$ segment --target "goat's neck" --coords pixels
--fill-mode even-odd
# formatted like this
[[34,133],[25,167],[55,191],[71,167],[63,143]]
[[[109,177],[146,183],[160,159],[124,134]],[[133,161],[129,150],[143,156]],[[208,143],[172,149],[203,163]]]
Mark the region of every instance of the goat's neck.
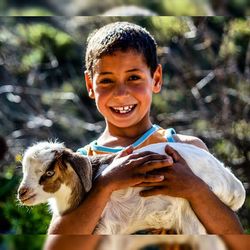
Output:
[[61,186],[59,190],[54,194],[54,197],[49,199],[49,203],[50,207],[53,212],[53,214],[58,215],[62,214],[66,211],[70,209],[71,206],[70,201],[71,196],[72,192],[71,188],[65,185],[66,184],[61,184]]
[[[109,154],[105,155],[97,155],[89,157],[90,162],[91,162],[93,174],[92,177],[93,180],[106,168],[113,160],[116,155],[117,154]],[[99,168],[104,167],[103,169],[101,169]],[[99,170],[103,170],[101,171]]]

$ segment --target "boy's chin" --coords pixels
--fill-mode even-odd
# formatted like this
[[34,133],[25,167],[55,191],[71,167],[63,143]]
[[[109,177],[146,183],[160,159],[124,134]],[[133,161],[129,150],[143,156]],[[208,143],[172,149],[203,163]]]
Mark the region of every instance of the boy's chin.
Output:
[[137,121],[136,117],[135,117],[131,115],[132,116],[128,116],[124,115],[126,116],[113,116],[113,120],[112,118],[109,122],[113,124],[114,126],[122,128],[131,127],[131,126],[136,125]]
[[136,122],[133,122],[129,121],[131,122],[126,121],[122,122],[112,121],[114,122],[108,122],[112,124],[112,126],[116,126],[115,127],[123,129],[131,127],[136,125]]

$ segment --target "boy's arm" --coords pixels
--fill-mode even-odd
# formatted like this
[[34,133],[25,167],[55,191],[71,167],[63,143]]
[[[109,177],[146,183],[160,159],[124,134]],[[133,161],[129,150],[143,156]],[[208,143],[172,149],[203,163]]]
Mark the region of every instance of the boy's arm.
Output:
[[102,236],[98,235],[48,235],[42,250],[92,250],[96,250],[98,247],[102,239]]
[[[243,233],[243,229],[235,213],[228,207],[213,193],[205,182],[195,175],[193,173],[186,163],[178,153],[174,151],[177,156],[178,160],[168,171],[166,174],[166,180],[158,184],[147,184],[149,185],[141,184],[137,186],[154,186],[154,189],[143,191],[141,196],[149,196],[159,194],[163,194],[187,199],[195,213],[206,229],[208,233],[215,234],[236,234]],[[199,138],[178,135],[175,138],[177,142],[189,143],[202,148],[208,150],[205,144]],[[167,153],[171,155],[171,151]]]
[[48,234],[92,234],[101,216],[102,212],[108,201],[110,196],[109,190],[98,183],[95,183],[94,187],[93,187],[84,201],[80,206],[71,212],[62,216],[58,216],[53,218],[49,227]]
[[228,248],[228,250],[244,250],[249,249],[250,243],[250,235],[221,235],[221,237],[224,241]]
[[[215,233],[212,229],[214,225],[211,225],[211,231],[209,228],[209,219],[211,218],[206,219],[206,213],[210,213],[214,220],[219,221],[224,221],[228,220],[226,225],[222,225],[217,229],[221,228],[226,234],[233,233],[243,233],[243,229],[238,218],[238,216],[215,195],[206,184],[202,186],[207,189],[196,193],[199,197],[195,198],[190,204],[197,215],[195,209],[197,209],[198,215],[202,216],[203,220],[206,221],[204,225],[208,224],[208,228],[207,227],[208,232]],[[175,139],[180,142],[188,143],[209,151],[205,143],[197,137],[181,135],[176,135]],[[206,198],[206,191],[208,196]],[[209,209],[211,206],[212,210]],[[210,203],[209,205],[206,203]]]
[[209,188],[206,184],[202,184],[197,187],[199,191],[189,199],[190,204],[195,213],[206,229],[208,233],[213,234],[239,234],[243,233],[243,229],[240,223],[236,214],[217,197]]

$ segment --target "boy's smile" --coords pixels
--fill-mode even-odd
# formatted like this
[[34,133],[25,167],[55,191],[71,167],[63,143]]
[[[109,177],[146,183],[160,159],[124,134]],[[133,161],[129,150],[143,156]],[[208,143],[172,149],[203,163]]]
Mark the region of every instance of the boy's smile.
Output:
[[[96,104],[99,111],[104,117],[108,126],[114,126],[118,128],[126,128],[139,125],[143,130],[145,126],[150,126],[149,114],[152,98],[152,93],[158,93],[161,88],[161,69],[159,65],[153,76],[142,55],[132,49],[128,51],[117,51],[110,55],[103,56],[99,59],[94,67],[92,80],[86,73],[86,82],[90,97],[95,99]],[[143,124],[140,123],[144,120]]]
[[111,111],[116,112],[114,113],[124,115],[128,114],[134,110],[136,106],[136,104],[133,104],[131,105],[122,106],[118,107],[110,107],[111,109]]

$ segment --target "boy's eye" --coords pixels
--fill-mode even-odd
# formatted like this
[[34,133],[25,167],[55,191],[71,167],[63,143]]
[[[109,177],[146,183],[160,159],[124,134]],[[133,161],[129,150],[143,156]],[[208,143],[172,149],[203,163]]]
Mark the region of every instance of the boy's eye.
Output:
[[133,81],[139,80],[141,78],[139,76],[135,75],[131,75],[128,80]]
[[100,83],[105,83],[103,84],[108,83],[113,83],[113,81],[112,80],[108,78],[105,78],[101,80]]

